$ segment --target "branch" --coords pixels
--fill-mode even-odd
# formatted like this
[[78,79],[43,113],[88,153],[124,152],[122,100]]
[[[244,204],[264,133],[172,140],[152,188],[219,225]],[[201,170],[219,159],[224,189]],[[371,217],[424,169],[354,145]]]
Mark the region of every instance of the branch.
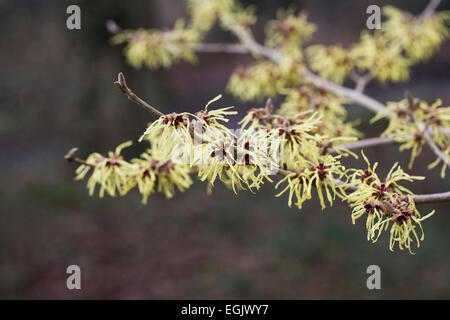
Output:
[[162,116],[164,116],[165,115],[140,98],[135,94],[133,93],[131,89],[128,88],[125,78],[122,72],[121,71],[118,75],[118,80],[113,83],[119,88],[121,92],[127,95],[128,99],[139,105],[147,111],[151,113],[156,117],[158,118]]
[[417,24],[420,25],[424,23],[434,12],[439,5],[441,1],[442,0],[431,0],[426,7],[419,17],[417,21]]
[[282,55],[280,51],[278,50],[266,47],[260,44],[256,41],[254,39],[250,32],[239,24],[235,22],[231,17],[225,16],[223,18],[223,22],[226,27],[248,48],[249,52],[253,53],[257,55],[263,56],[277,63],[281,61]]
[[416,204],[420,204],[434,202],[441,202],[450,201],[450,191],[447,192],[430,194],[419,195],[413,196],[413,198]]
[[303,68],[302,75],[317,86],[320,86],[338,95],[345,97],[376,113],[384,113],[386,117],[390,117],[391,113],[386,109],[384,104],[370,97],[355,89],[347,88],[320,77],[308,70],[309,69]]
[[249,53],[249,49],[245,45],[241,44],[237,44],[217,43],[202,43],[200,44],[196,44],[190,48],[196,52],[205,53],[230,53],[243,54],[247,54]]

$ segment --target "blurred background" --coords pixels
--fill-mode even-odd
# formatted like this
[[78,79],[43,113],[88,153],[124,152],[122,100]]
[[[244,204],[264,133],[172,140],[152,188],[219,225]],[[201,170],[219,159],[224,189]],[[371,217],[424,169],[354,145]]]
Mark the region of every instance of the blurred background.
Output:
[[[197,110],[217,94],[225,93],[222,106],[235,105],[240,113],[261,103],[242,103],[223,91],[234,67],[252,60],[247,55],[200,54],[198,65],[178,64],[167,70],[136,70],[127,65],[120,46],[111,46],[105,24],[108,19],[113,19],[124,28],[171,28],[175,20],[186,15],[183,0],[83,1],[1,0],[0,4],[1,56],[0,93],[0,298],[42,299],[57,298],[107,298],[111,299],[156,298],[232,298],[309,299],[450,298],[450,212],[448,203],[420,206],[424,214],[436,208],[437,213],[424,223],[425,240],[415,256],[400,250],[388,251],[387,234],[376,244],[367,243],[363,220],[352,226],[349,207],[339,202],[332,208],[322,211],[317,201],[309,201],[302,210],[287,207],[287,197],[275,198],[272,185],[266,185],[260,193],[240,192],[237,196],[218,183],[211,196],[206,195],[206,186],[198,182],[187,192],[169,200],[160,195],[151,196],[147,205],[142,205],[138,194],[133,192],[125,198],[89,197],[84,182],[73,182],[75,166],[64,161],[63,157],[70,148],[78,145],[81,158],[94,151],[104,152],[129,139],[136,141],[150,119],[146,112],[126,99],[113,84],[118,72],[124,71],[131,89],[164,112]],[[417,14],[427,5],[427,0],[379,1],[375,0],[319,1],[260,0],[242,2],[257,5],[259,21],[254,29],[257,39],[262,40],[265,22],[275,16],[276,8],[292,4],[309,12],[309,18],[319,26],[312,43],[349,45],[357,40],[367,18],[366,9],[369,4],[390,4]],[[367,92],[382,101],[400,100],[406,87],[415,95],[431,101],[440,96],[446,106],[450,104],[450,41],[434,58],[413,68],[413,80],[406,84],[384,86],[370,85]],[[426,147],[414,166],[414,174],[427,176],[426,181],[414,183],[413,190],[420,193],[449,191],[450,181],[439,178],[439,168],[429,172],[425,166],[435,158]],[[368,149],[366,153],[371,160],[381,162],[381,172],[385,172],[398,160],[405,168],[410,154],[400,153],[395,146]],[[349,106],[349,119],[361,118],[360,129],[369,137],[379,135],[387,124],[383,121],[369,126],[368,121],[372,115],[358,106]],[[373,264],[380,265],[382,273],[382,290],[369,291],[366,287],[366,267]],[[80,265],[82,272],[82,291],[66,289],[66,267],[72,264]],[[66,7],[77,3],[82,11],[81,30],[72,32],[66,28]],[[217,42],[234,41],[232,36],[214,28],[207,40]],[[138,155],[145,147],[138,144],[124,152],[127,157]],[[450,3],[444,0],[438,10],[450,9]],[[360,161],[345,164],[363,166]]]

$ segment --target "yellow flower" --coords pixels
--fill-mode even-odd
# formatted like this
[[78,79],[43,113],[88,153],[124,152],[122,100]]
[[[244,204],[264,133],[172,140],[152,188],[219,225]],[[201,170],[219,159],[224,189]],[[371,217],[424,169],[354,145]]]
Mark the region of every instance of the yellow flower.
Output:
[[189,11],[191,16],[191,26],[195,29],[197,29],[203,32],[209,30],[213,26],[217,19],[220,13],[226,11],[230,11],[234,4],[234,0],[188,0],[187,2]]
[[192,137],[193,132],[189,116],[189,113],[171,113],[161,117],[149,125],[146,130],[140,138],[139,143],[144,139],[151,144],[153,150],[163,150],[168,154],[175,158],[184,159],[188,164],[191,158],[192,149],[194,144]]
[[223,138],[223,140],[195,146],[194,151],[195,158],[194,163],[198,170],[198,176],[201,181],[208,181],[208,191],[210,192],[215,180],[218,178],[227,185],[231,186],[231,187],[236,194],[238,189],[244,189],[241,178],[236,168],[235,149],[234,139],[228,138]]
[[110,151],[106,157],[98,153],[94,153],[88,156],[86,163],[79,166],[76,171],[76,180],[82,180],[90,170],[92,166],[93,171],[87,183],[90,195],[93,196],[97,183],[100,187],[99,196],[102,198],[105,192],[111,196],[116,196],[116,189],[121,194],[125,193],[127,181],[132,167],[128,162],[124,161],[122,156],[120,154],[121,150],[131,145],[132,141],[128,141],[117,146],[114,152]]
[[292,196],[295,195],[297,200],[295,204],[300,210],[304,201],[312,198],[311,189],[314,185],[316,189],[322,209],[326,208],[325,200],[325,196],[331,207],[336,196],[342,198],[346,197],[343,188],[343,183],[339,180],[345,173],[345,167],[341,165],[339,158],[342,156],[336,156],[329,155],[316,159],[316,163],[308,162],[311,166],[301,172],[296,172],[289,174],[276,185],[276,188],[285,181],[289,184],[276,196],[279,196],[289,190],[289,196],[288,205],[291,206],[292,202]]
[[230,20],[243,26],[248,27],[256,22],[255,7],[251,6],[245,8],[238,2],[234,0],[188,0],[188,6],[191,16],[191,27],[203,33],[211,28],[215,24],[217,20],[221,20],[222,27],[226,29]]
[[276,195],[278,197],[285,193],[289,189],[288,206],[291,207],[293,198],[295,195],[295,205],[300,209],[302,208],[302,204],[307,200],[311,199],[311,183],[309,179],[308,174],[296,173],[291,174],[287,175],[281,180],[276,184],[275,189],[277,189],[282,183],[287,182],[286,186],[281,192]]

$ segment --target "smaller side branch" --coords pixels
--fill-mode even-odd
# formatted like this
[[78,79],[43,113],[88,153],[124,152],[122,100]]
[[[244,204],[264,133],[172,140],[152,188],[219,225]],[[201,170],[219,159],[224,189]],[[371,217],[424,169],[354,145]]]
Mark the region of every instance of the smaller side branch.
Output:
[[373,78],[373,76],[371,72],[368,72],[368,73],[364,75],[360,75],[353,71],[350,75],[350,76],[355,83],[356,85],[354,90],[355,90],[362,93],[367,85]]
[[424,136],[425,141],[437,157],[438,157],[445,163],[450,167],[450,161],[449,157],[446,156],[434,142],[431,137],[428,131],[426,130],[424,133],[423,138]]
[[68,162],[80,164],[92,167],[94,167],[94,165],[87,162],[75,156],[79,148],[75,147],[71,149],[64,157]]
[[386,137],[376,137],[374,138],[370,138],[357,141],[345,144],[338,146],[349,150],[350,150],[366,148],[389,144],[393,143],[393,142],[390,138]]
[[431,149],[436,156],[449,166],[450,166],[450,160],[447,155],[445,155],[435,143],[430,135],[430,128],[425,124],[420,122],[415,114],[414,115],[413,113],[412,118],[420,130],[423,130],[423,137],[425,141],[425,142]]
[[118,87],[121,92],[125,94],[128,98],[128,99],[132,101],[143,108],[147,111],[151,113],[157,118],[158,118],[165,115],[140,98],[135,94],[134,94],[132,90],[128,88],[125,78],[122,72],[121,71],[118,75],[118,80],[113,83]]

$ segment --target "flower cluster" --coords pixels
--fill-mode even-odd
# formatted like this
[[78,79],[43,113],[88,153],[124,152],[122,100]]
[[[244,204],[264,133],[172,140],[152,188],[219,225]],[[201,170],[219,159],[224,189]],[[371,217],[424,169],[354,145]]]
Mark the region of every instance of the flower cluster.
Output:
[[[377,115],[372,121],[376,121],[384,116],[389,111],[391,115],[389,125],[382,135],[389,137],[394,141],[400,144],[400,150],[411,150],[411,155],[409,169],[413,166],[414,161],[420,154],[425,143],[425,135],[428,135],[431,140],[442,150],[443,154],[449,157],[449,148],[450,136],[447,130],[450,125],[450,107],[442,107],[442,101],[439,99],[431,105],[425,101],[417,98],[408,97],[398,102],[389,102],[386,111]],[[429,168],[433,168],[443,160],[438,157],[435,162],[430,164]],[[440,176],[444,177],[446,169],[446,162],[444,162]]]
[[[406,248],[412,253],[411,245],[415,242],[419,248],[421,242],[424,238],[421,222],[432,215],[434,211],[422,217],[415,206],[411,191],[399,184],[403,181],[423,180],[425,177],[411,176],[406,173],[395,163],[387,175],[385,180],[381,180],[376,173],[377,163],[372,166],[363,152],[362,155],[367,164],[367,169],[363,170],[355,170],[350,177],[347,187],[356,191],[349,194],[346,198],[353,210],[351,215],[353,223],[361,217],[366,216],[366,228],[368,233],[367,237],[369,241],[376,242],[381,234],[389,229],[390,237],[390,242],[389,247],[391,251],[397,243],[400,249]],[[421,234],[419,237],[417,227],[420,229]]]
[[450,20],[450,16],[448,12],[435,13],[426,19],[422,21],[408,13],[399,10],[391,6],[383,7],[383,12],[386,17],[382,28],[371,34],[366,31],[362,32],[360,41],[348,49],[343,48],[339,45],[331,46],[314,45],[306,49],[312,69],[324,77],[341,84],[354,68],[362,73],[370,72],[373,77],[383,83],[388,81],[399,82],[408,80],[410,76],[410,69],[412,65],[430,57],[450,34],[448,26]]
[[209,105],[222,97],[218,95],[197,113],[173,113],[162,116],[149,125],[139,140],[148,142],[150,147],[141,157],[128,162],[123,159],[120,153],[123,148],[129,146],[131,141],[121,145],[107,157],[96,153],[89,156],[85,163],[81,164],[77,171],[77,179],[83,179],[92,167],[94,171],[88,181],[88,187],[92,196],[96,184],[101,184],[100,197],[106,192],[112,196],[116,196],[116,189],[119,195],[124,195],[136,186],[143,197],[143,202],[147,203],[147,197],[155,192],[162,192],[169,198],[173,197],[175,190],[184,191],[192,184],[191,175],[197,175],[200,181],[207,181],[209,192],[217,179],[235,191],[243,189],[258,190],[265,180],[272,182],[269,176],[276,173],[278,168],[279,136],[269,131],[252,128],[234,132],[223,124],[229,121],[228,116],[236,114],[230,107],[210,110]]
[[400,45],[405,51],[409,59],[415,62],[421,61],[430,57],[437,51],[443,42],[450,34],[447,26],[450,24],[450,12],[444,12],[434,13],[424,21],[419,21],[417,17],[391,6],[387,6],[383,8],[383,14],[387,17],[387,21],[383,23],[382,31],[384,36],[392,42]]
[[80,165],[77,170],[76,180],[84,179],[88,173],[92,168],[92,172],[88,180],[87,185],[90,195],[93,195],[97,184],[100,185],[99,196],[103,197],[105,193],[113,197],[117,195],[124,196],[132,189],[137,186],[139,191],[142,195],[142,202],[145,204],[149,195],[157,191],[165,194],[167,198],[174,197],[176,186],[181,192],[188,188],[192,183],[189,173],[189,166],[175,162],[168,158],[167,155],[150,150],[142,154],[141,158],[133,159],[129,162],[125,161],[121,155],[121,151],[133,143],[129,141],[119,145],[114,151],[110,151],[107,157],[97,153],[90,154],[84,164]]
[[[296,196],[295,206],[301,208],[304,201],[312,198],[311,191],[315,186],[322,208],[325,208],[325,196],[331,206],[336,195],[344,196],[342,186],[339,180],[345,173],[345,168],[340,162],[341,155],[330,155],[334,142],[340,140],[336,138],[328,138],[317,133],[317,126],[321,121],[317,114],[311,115],[309,111],[301,113],[296,116],[288,117],[273,113],[272,106],[270,102],[263,108],[252,108],[240,123],[243,128],[268,130],[280,138],[279,155],[280,173],[286,176],[277,184],[275,188],[286,182],[286,187],[277,195],[279,196],[289,190],[288,206],[292,206],[292,196]],[[347,156],[349,151],[343,148],[338,150]],[[348,141],[352,139],[343,138]]]

